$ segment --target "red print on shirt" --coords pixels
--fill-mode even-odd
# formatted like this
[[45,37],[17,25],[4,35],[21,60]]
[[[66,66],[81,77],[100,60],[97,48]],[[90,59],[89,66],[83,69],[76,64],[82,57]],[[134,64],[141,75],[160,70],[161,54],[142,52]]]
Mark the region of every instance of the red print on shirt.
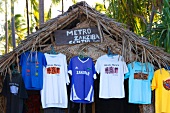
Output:
[[168,80],[163,81],[163,86],[166,90],[170,90],[170,79],[166,79]]
[[47,70],[47,74],[60,74],[60,68],[56,67],[48,67]]

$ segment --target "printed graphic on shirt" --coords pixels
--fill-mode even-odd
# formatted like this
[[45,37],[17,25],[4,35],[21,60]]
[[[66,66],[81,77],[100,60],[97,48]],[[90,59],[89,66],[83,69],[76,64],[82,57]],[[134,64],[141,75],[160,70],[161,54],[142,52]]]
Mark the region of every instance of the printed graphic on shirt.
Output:
[[60,74],[60,69],[61,65],[59,64],[47,64],[47,69],[46,67],[47,74]]
[[31,69],[30,68],[35,66],[35,72],[32,73],[36,73],[35,74],[35,76],[38,76],[38,71],[39,65],[38,67],[39,63],[38,61],[33,61],[29,60],[28,62],[27,60],[27,64],[26,75],[29,76],[30,76],[32,72],[31,72]]
[[25,63],[27,64],[26,68],[27,67],[26,71],[26,75],[29,76],[31,75],[30,63],[29,62]]
[[85,75],[84,74],[88,76],[90,75],[90,72],[84,71],[76,71],[77,76],[78,75],[81,74]]
[[170,90],[170,79],[166,79],[168,80],[163,81],[163,86],[166,90]]
[[60,74],[60,68],[58,67],[50,67],[46,68],[47,70],[47,74]]
[[[148,80],[148,74],[144,73],[140,70],[135,70],[134,77],[134,79],[147,80]],[[145,72],[147,71],[145,70],[144,70]]]
[[147,80],[148,78],[148,74],[145,74],[141,72],[139,73],[134,73],[134,79],[136,79]]
[[75,68],[76,69],[78,69],[77,65]]
[[112,64],[106,64],[104,65],[105,67],[105,74],[111,74],[115,76],[118,76],[118,66],[120,65],[116,64],[118,65]]
[[18,91],[19,87],[18,89],[19,85],[20,84],[14,83],[9,83],[10,87],[10,92],[15,95],[19,94],[18,93]]
[[79,75],[85,75],[89,76],[90,74],[90,72],[87,72],[91,70],[91,68],[87,68],[87,71],[83,71],[79,70],[78,69],[77,65],[75,69],[76,69],[76,74]]
[[26,75],[28,76],[32,75],[30,74],[31,70],[27,68],[26,71]]

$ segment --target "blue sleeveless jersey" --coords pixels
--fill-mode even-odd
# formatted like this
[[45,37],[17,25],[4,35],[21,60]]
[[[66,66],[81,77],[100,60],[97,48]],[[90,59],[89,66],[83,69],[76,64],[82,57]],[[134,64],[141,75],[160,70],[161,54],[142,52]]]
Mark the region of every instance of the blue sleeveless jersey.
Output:
[[94,79],[96,79],[96,74],[94,64],[92,58],[88,57],[81,59],[77,56],[76,56],[72,58],[71,57],[68,69],[68,71],[71,76],[71,87],[70,100],[77,103],[90,103],[94,101]]

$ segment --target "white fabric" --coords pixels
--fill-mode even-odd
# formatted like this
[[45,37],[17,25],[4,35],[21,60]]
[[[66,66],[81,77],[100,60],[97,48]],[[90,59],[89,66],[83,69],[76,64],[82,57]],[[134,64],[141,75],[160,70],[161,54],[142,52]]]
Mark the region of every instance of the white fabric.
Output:
[[43,89],[41,91],[41,97],[42,107],[45,108],[52,107],[67,108],[68,103],[67,94],[66,83],[69,84],[69,77],[67,73],[67,66],[66,57],[65,55],[60,53],[56,55],[49,54],[45,53],[45,58],[46,56],[47,65],[45,69],[44,67],[43,80]]
[[[86,100],[90,100],[90,97],[93,92],[93,87],[91,86],[90,90],[86,98],[84,99]],[[92,102],[94,99],[95,98],[92,98]]]
[[[81,100],[77,95],[75,89],[74,84],[71,89],[70,100]],[[74,98],[73,96],[74,93]]]
[[18,94],[18,90],[19,88],[18,87],[13,85],[14,86],[10,86],[10,89],[11,93],[16,94]]
[[99,98],[123,98],[125,97],[124,88],[124,74],[128,72],[128,69],[126,63],[124,61],[122,56],[118,55],[110,57],[108,55],[104,55],[100,57],[96,60],[95,68],[98,74],[99,72],[100,74],[100,79],[99,94]]

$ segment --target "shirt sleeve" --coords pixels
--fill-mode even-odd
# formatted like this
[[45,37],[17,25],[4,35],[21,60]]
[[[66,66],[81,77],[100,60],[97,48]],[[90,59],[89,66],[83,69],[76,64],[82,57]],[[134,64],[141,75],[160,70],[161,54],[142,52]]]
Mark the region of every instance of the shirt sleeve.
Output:
[[21,54],[19,60],[20,58],[19,65],[22,66],[23,58],[23,54],[25,53],[23,53]]
[[42,63],[45,68],[47,64],[47,63],[45,55],[42,53]]
[[149,71],[150,73],[149,80],[152,80],[154,75],[154,67],[151,63],[150,66],[150,70]]
[[72,74],[72,59],[71,57],[68,68],[68,72],[71,76]]
[[98,74],[99,74],[101,70],[100,59],[97,59],[95,66],[95,69]]
[[69,79],[67,66],[66,55],[64,58],[63,64],[64,62],[64,68],[65,78],[67,85],[71,82],[70,81]]
[[123,68],[124,74],[128,73],[129,72],[127,66],[125,62],[123,62]]
[[125,75],[124,79],[125,79],[129,78],[130,74],[130,70],[131,64],[128,64],[127,69],[128,71]]
[[157,72],[155,72],[152,80],[151,89],[153,90],[157,88]]
[[95,80],[97,78],[96,73],[96,72],[93,60],[92,61],[92,65],[93,77]]

